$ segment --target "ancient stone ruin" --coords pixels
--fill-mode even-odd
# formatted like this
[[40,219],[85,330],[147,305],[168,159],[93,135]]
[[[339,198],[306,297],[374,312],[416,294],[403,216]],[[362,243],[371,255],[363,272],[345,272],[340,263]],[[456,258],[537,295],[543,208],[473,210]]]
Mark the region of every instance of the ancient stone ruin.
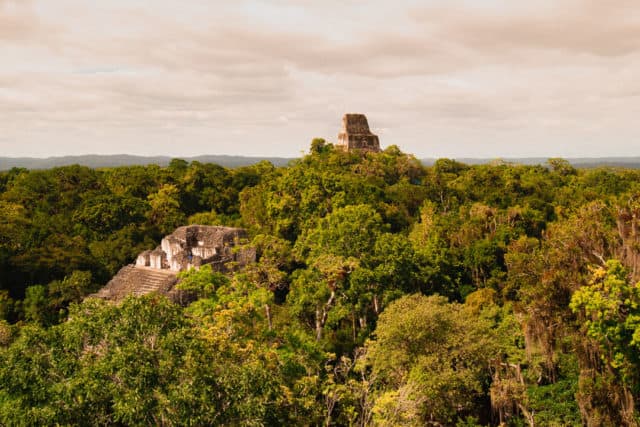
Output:
[[235,260],[236,254],[231,249],[242,241],[246,241],[248,236],[244,229],[227,227],[193,225],[180,227],[171,234],[162,239],[161,244],[155,250],[142,252],[137,258],[136,266],[143,267],[150,267],[156,269],[166,269],[176,272],[182,271],[205,264],[216,264],[218,270],[223,269],[225,263]]
[[337,146],[347,151],[359,150],[369,152],[381,152],[378,136],[374,134],[370,131],[367,119],[364,114],[345,114],[342,121],[342,127],[341,131],[338,135],[338,141]]
[[154,292],[164,294],[177,301],[182,299],[182,295],[175,287],[178,281],[177,274],[182,271],[210,264],[215,271],[226,272],[246,265],[255,261],[255,249],[237,246],[247,242],[248,236],[245,229],[216,226],[189,225],[181,227],[162,239],[161,244],[156,249],[140,253],[135,263],[124,267],[97,293],[90,296],[117,301],[131,294],[138,296]]

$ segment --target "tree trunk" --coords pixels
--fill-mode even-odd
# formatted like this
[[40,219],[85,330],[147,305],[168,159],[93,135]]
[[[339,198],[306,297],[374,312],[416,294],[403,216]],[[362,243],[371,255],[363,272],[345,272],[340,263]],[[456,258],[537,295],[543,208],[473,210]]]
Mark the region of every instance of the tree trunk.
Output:
[[356,333],[356,318],[355,313],[352,313],[352,338],[354,343],[355,343],[357,334]]
[[322,339],[322,330],[323,328],[321,315],[319,309],[316,309],[316,319],[315,323],[316,333],[316,340],[319,341]]
[[265,304],[265,311],[268,323],[268,330],[271,331],[272,329],[272,321],[270,308],[269,304]]
[[320,314],[320,310],[316,308],[316,337],[317,341],[320,341],[322,337],[322,330],[326,322],[328,315],[328,313],[332,306],[335,299],[335,291],[332,290],[330,296],[330,297],[325,305],[322,310],[322,314]]

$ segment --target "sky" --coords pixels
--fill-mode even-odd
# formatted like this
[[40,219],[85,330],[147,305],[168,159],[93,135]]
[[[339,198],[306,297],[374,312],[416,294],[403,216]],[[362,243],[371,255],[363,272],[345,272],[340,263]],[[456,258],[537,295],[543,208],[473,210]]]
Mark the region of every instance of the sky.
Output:
[[31,157],[89,154],[119,154],[189,156],[212,154],[296,157],[307,151],[314,136],[336,141],[344,112],[365,113],[383,148],[393,144],[421,158],[573,157],[640,156],[640,5],[637,0],[322,0],[0,0],[0,156]]

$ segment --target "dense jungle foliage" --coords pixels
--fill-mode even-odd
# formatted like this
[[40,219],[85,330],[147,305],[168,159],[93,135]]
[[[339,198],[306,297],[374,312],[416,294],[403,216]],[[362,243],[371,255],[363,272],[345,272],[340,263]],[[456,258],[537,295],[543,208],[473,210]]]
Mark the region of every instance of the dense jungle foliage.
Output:
[[[550,159],[547,166],[523,166],[501,163],[473,167],[445,158],[428,168],[393,146],[378,154],[344,153],[319,138],[312,142],[310,154],[280,169],[267,162],[235,169],[175,159],[166,169],[156,166],[97,169],[75,166],[41,170],[13,169],[0,177],[0,425],[379,425],[634,426],[639,424],[640,380],[640,171],[601,169],[578,170],[562,159]],[[142,251],[156,246],[162,236],[185,224],[245,226],[259,261],[227,277],[206,267],[182,274],[181,286],[197,293],[200,299],[183,308],[158,295],[127,299],[118,305],[87,297]]]

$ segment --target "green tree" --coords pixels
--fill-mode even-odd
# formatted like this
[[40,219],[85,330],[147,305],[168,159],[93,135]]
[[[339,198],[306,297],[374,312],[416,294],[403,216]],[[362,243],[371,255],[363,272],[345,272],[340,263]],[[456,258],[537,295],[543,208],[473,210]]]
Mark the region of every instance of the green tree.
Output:
[[16,340],[6,348],[0,348],[0,423],[7,425],[45,425],[53,424],[76,425],[181,425],[187,420],[195,425],[277,425],[313,422],[314,416],[309,404],[315,401],[315,374],[299,362],[305,359],[291,354],[285,358],[276,348],[255,339],[250,300],[242,300],[238,295],[216,307],[214,316],[197,316],[198,324],[192,323],[179,306],[157,296],[127,299],[117,306],[94,298],[71,307],[69,321],[48,329],[37,326],[24,327]]
[[83,298],[91,292],[97,290],[93,280],[91,272],[87,271],[75,271],[60,281],[54,281],[48,284],[47,289],[47,293],[48,305],[53,314],[62,312],[61,320],[66,319],[66,313],[65,309],[72,303],[77,303],[81,302]]
[[43,324],[49,321],[49,313],[47,309],[48,302],[46,295],[46,287],[41,285],[36,285],[26,288],[25,297],[22,303],[22,308],[24,312],[25,320],[42,324]]
[[101,234],[109,234],[125,226],[143,222],[148,206],[143,200],[129,196],[121,196],[109,194],[88,198],[74,211],[73,218],[74,222],[83,224],[91,230]]
[[14,311],[14,307],[15,303],[9,295],[8,291],[2,290],[0,293],[0,322],[9,320],[13,317]]
[[169,234],[176,228],[186,222],[186,217],[180,208],[179,191],[175,185],[165,184],[159,189],[157,193],[149,195],[149,202],[151,209],[148,214],[148,218],[151,223],[158,228],[161,234]]
[[338,209],[319,221],[318,225],[300,238],[296,244],[295,250],[302,256],[312,258],[322,255],[328,254],[359,259],[364,257],[373,250],[378,235],[386,229],[380,216],[370,205],[353,205]]
[[227,277],[221,273],[214,272],[211,265],[205,265],[198,269],[193,269],[179,273],[180,282],[177,286],[177,289],[192,294],[197,298],[210,298],[214,296],[217,288],[228,282]]
[[314,138],[311,143],[310,149],[310,153],[312,154],[316,154],[317,155],[325,153],[331,150],[332,146],[331,144],[327,144],[326,140],[325,140],[321,138]]
[[374,409],[374,421],[382,425],[398,425],[452,424],[456,419],[474,414],[478,400],[483,394],[488,371],[488,362],[498,354],[490,323],[479,318],[471,318],[459,304],[449,304],[444,297],[412,295],[401,298],[389,305],[381,315],[374,333],[375,339],[368,343],[367,359],[381,387],[380,393],[376,398]]
[[[618,260],[608,260],[605,266],[594,270],[590,284],[582,287],[572,295],[570,306],[573,311],[580,314],[584,332],[588,338],[594,340],[598,347],[602,365],[601,372],[604,383],[611,382],[608,393],[615,396],[614,402],[618,402],[619,408],[612,402],[612,410],[618,409],[622,421],[627,425],[633,425],[637,422],[634,408],[636,404],[640,390],[640,283],[634,284],[628,282],[628,273]],[[616,420],[614,416],[610,415],[605,418]]]

